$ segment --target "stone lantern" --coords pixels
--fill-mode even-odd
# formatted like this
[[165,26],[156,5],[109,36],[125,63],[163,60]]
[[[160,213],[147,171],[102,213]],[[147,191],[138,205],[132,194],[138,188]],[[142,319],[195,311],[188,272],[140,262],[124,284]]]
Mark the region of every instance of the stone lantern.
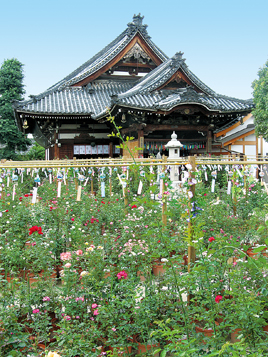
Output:
[[[180,156],[180,149],[183,145],[177,140],[177,136],[174,130],[172,135],[171,136],[171,140],[164,146],[169,149],[169,159],[170,159],[174,160],[179,158]],[[171,181],[178,181],[178,168],[174,165],[172,165],[171,168],[170,177]]]

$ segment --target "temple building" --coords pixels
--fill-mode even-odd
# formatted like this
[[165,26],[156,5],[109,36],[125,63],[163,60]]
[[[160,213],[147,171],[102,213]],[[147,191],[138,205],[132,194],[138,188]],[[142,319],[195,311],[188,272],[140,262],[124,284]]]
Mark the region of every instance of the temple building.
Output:
[[126,154],[118,148],[119,138],[107,136],[114,131],[113,124],[107,120],[107,107],[115,118],[116,124],[121,127],[121,135],[135,137],[129,144],[131,148],[139,147],[138,155],[146,157],[159,151],[166,152],[165,144],[169,141],[173,130],[178,136],[178,140],[182,143],[181,156],[204,153],[219,154],[228,153],[228,149],[215,134],[224,132],[224,128],[239,122],[243,123],[243,118],[250,114],[253,106],[252,100],[241,100],[217,94],[192,73],[186,64],[183,53],[179,52],[170,58],[154,44],[147,32],[147,25],[143,25],[143,16],[135,15],[125,30],[113,41],[93,57],[66,77],[39,95],[30,96],[30,100],[14,103],[15,118],[19,129],[26,134],[32,133],[36,141],[46,149],[46,159],[63,158],[74,158],[114,157]]

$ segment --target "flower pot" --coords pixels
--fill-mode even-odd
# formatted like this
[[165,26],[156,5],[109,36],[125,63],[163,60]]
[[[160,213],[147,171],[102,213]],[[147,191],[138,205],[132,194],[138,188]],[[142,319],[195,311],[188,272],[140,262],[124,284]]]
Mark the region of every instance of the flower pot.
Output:
[[268,324],[264,326],[263,327],[263,331],[267,332],[268,334]]
[[[148,353],[146,352],[152,349],[157,349],[155,348],[160,347],[160,343],[157,343],[152,345],[148,344],[149,345],[142,344],[138,342],[138,354],[141,353]],[[156,356],[155,353],[154,356]]]
[[166,267],[165,269],[163,264],[155,264],[154,266],[153,264],[152,270],[154,275],[156,276],[160,276],[164,275],[164,274],[166,270]]
[[258,259],[258,253],[254,253],[253,250],[253,248],[249,248],[246,252],[247,255],[252,258],[256,260]]
[[109,346],[110,351],[114,352],[114,350],[116,350],[118,355],[123,356],[127,356],[131,354],[132,350],[132,346],[124,347],[115,347]]
[[232,332],[231,333],[231,342],[233,343],[240,342],[240,339],[237,338],[238,334],[239,336],[241,332],[241,330],[242,329],[238,328],[236,329]]
[[215,331],[211,328],[207,329],[202,328],[198,326],[195,326],[195,330],[197,333],[201,333],[206,337],[212,337],[214,332]]

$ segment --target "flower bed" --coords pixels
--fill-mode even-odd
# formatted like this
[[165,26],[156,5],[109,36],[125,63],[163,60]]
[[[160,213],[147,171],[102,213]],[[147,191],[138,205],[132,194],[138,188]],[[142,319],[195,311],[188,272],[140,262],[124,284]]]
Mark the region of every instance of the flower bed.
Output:
[[[78,178],[86,172],[69,169],[65,178],[56,171],[39,171],[40,183],[37,186],[36,173],[25,175],[23,184],[19,184],[12,199],[13,186],[7,187],[8,172],[2,173],[0,256],[0,280],[1,290],[0,313],[0,356],[58,356],[64,357],[109,355],[116,356],[137,354],[141,345],[152,346],[146,353],[165,351],[178,355],[199,356],[205,353],[227,356],[231,353],[265,355],[267,351],[268,300],[267,283],[268,264],[265,250],[267,246],[267,195],[262,186],[240,168],[232,172],[220,170],[215,192],[211,192],[211,181],[207,181],[201,168],[194,172],[186,165],[183,188],[174,191],[166,173],[162,175],[161,189],[157,183],[157,169],[136,166],[132,169],[108,168],[94,172],[94,196],[91,185],[81,186],[81,200],[77,200]],[[38,200],[33,204],[30,189],[38,186]],[[228,194],[226,188],[228,180],[233,180],[232,195]],[[236,332],[236,337],[232,345],[230,335]],[[245,253],[252,247],[253,258]],[[143,185],[141,194],[137,195],[141,181]],[[125,185],[119,184],[118,175]]]

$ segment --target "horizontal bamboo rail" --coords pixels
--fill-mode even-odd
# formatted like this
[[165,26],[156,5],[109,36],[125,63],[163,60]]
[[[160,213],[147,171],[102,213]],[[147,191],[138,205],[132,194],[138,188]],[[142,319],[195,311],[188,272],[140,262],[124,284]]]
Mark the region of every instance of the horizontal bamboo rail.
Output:
[[[31,168],[67,168],[74,167],[72,168],[91,167],[109,167],[111,166],[116,167],[140,165],[145,166],[174,166],[172,165],[180,166],[189,163],[189,157],[181,157],[177,159],[171,159],[167,158],[163,159],[157,159],[153,158],[145,159],[141,158],[139,159],[135,159],[135,163],[132,159],[108,159],[68,160],[52,160],[44,161],[46,160],[26,161],[7,161],[1,160],[0,169]],[[196,165],[241,165],[245,166],[256,165],[268,165],[268,157],[255,157],[251,159],[244,160],[240,160],[236,157],[223,158],[215,157],[206,157],[196,156],[195,161]]]

